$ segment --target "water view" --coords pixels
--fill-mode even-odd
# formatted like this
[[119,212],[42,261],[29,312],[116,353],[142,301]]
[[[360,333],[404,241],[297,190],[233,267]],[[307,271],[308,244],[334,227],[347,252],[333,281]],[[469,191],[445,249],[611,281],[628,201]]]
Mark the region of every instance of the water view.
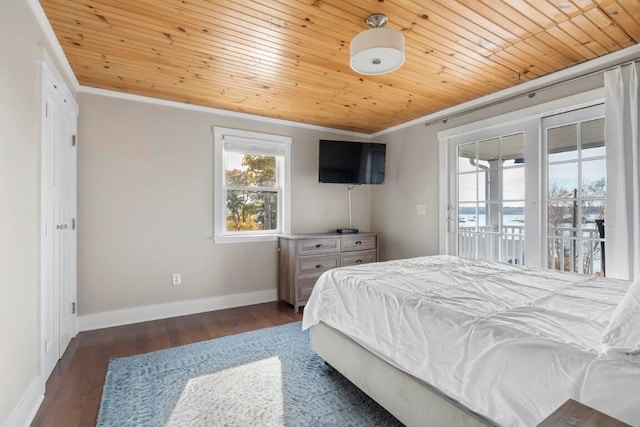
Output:
[[[475,227],[476,225],[483,226],[487,226],[486,218],[485,214],[476,215],[468,214],[458,214],[458,222],[461,227]],[[524,226],[524,215],[503,215],[503,226]]]

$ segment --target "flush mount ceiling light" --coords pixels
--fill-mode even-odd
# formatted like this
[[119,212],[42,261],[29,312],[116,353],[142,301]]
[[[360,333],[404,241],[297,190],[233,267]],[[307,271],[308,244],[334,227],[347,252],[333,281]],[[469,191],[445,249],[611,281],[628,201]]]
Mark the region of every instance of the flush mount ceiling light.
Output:
[[350,47],[350,65],[353,70],[361,74],[372,75],[377,75],[391,72],[402,66],[405,60],[404,49],[404,37],[402,33],[395,30],[382,28],[388,21],[387,17],[382,14],[375,14],[368,17],[365,22],[371,28],[354,37],[351,42]]

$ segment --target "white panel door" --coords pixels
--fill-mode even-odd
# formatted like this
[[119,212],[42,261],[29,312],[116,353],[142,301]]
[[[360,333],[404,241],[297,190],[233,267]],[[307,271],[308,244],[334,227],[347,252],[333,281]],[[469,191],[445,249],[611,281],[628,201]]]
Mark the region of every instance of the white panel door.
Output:
[[43,360],[43,375],[47,379],[62,356],[75,332],[76,270],[76,233],[75,229],[76,207],[76,148],[75,144],[76,120],[75,112],[57,84],[45,75],[43,79],[43,107],[41,159],[42,193],[41,281]]
[[59,142],[62,138],[61,109],[61,102],[52,81],[45,79],[43,87],[43,108],[44,112],[42,133],[42,162],[41,166],[42,182],[42,252],[41,256],[42,268],[42,319],[44,355],[44,378],[48,377],[59,359],[60,351],[59,329],[60,309],[60,273],[59,252],[60,244],[59,221],[59,178],[58,174],[59,154]]
[[76,234],[75,230],[76,174],[75,114],[68,109],[64,109],[61,119],[63,127],[60,154],[60,164],[59,201],[59,223],[61,227],[59,231],[60,249],[60,327],[59,331],[60,343],[60,356],[61,358],[75,332],[76,266]]

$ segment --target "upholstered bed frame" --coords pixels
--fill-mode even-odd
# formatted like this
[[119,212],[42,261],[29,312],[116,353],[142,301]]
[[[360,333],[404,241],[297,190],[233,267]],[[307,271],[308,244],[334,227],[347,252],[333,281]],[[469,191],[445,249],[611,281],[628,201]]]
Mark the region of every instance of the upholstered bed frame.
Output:
[[319,356],[407,426],[456,426],[475,427],[496,425],[489,420],[473,412],[440,393],[436,389],[396,368],[367,350],[353,340],[323,323],[310,327],[311,347]]

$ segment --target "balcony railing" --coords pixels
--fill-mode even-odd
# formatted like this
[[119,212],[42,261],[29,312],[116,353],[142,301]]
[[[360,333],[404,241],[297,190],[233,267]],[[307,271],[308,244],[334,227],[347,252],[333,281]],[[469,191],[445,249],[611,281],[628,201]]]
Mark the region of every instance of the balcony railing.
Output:
[[507,225],[501,227],[499,231],[497,226],[460,227],[458,232],[459,238],[459,252],[460,256],[517,264],[524,264],[525,259],[524,248],[525,238],[523,225]]
[[[604,268],[602,253],[604,242],[597,229],[582,229],[582,236],[578,237],[578,229],[569,227],[557,227],[549,229],[550,236],[547,240],[547,268],[563,271],[571,271],[591,275],[601,275]],[[521,265],[525,264],[525,242],[524,225],[507,225],[500,228],[496,226],[460,227],[458,231],[458,252],[460,256]]]
[[598,229],[581,229],[581,236],[579,236],[580,231],[576,228],[572,227],[550,227],[547,242],[547,267],[551,269],[574,272],[583,274],[600,276],[604,275],[605,267],[603,254],[604,250],[604,241]]

